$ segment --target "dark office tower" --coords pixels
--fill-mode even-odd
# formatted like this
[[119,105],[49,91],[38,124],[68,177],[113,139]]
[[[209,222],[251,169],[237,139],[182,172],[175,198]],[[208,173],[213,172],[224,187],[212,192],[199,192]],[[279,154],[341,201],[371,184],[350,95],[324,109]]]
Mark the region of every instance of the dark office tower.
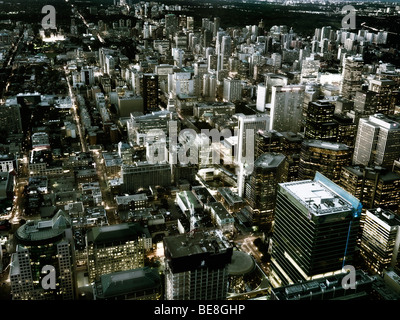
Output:
[[174,14],[166,14],[165,17],[165,32],[166,38],[172,38],[177,30],[178,30],[178,17]]
[[396,82],[392,80],[388,79],[374,79],[369,81],[369,90],[376,93],[376,107],[375,112],[385,114],[385,115],[394,114],[395,108],[395,98],[394,93],[396,89]]
[[171,182],[171,169],[169,163],[152,164],[145,162],[135,162],[135,165],[122,165],[121,170],[121,175],[123,184],[122,188],[124,193],[133,193],[137,192],[140,188],[148,188],[151,186],[161,186],[166,187],[170,186]]
[[213,38],[212,32],[207,29],[206,28],[203,32],[203,47],[205,48],[210,47],[211,42],[212,40],[212,36]]
[[220,18],[218,17],[214,17],[213,35],[213,37],[216,37],[218,30],[219,32],[220,24]]
[[396,215],[390,210],[384,210],[380,208],[367,210],[363,232],[360,247],[360,252],[366,263],[372,272],[374,273],[382,274],[385,268],[394,267],[398,264],[398,256],[400,240],[400,217]]
[[400,194],[400,174],[391,171],[381,167],[348,166],[342,168],[341,172],[340,185],[346,190],[360,200],[365,209],[370,209],[380,207],[394,212],[399,214]]
[[347,146],[343,144],[323,141],[319,140],[305,140],[302,144],[302,149],[300,154],[299,173],[299,179],[305,180],[306,179],[312,179],[317,171],[323,174],[337,184],[340,180],[340,174],[342,166],[349,166],[351,163],[351,149]]
[[354,147],[356,130],[357,128],[354,122],[353,123],[353,119],[343,114],[334,114],[333,119],[333,120],[337,125],[337,137],[336,142],[344,144],[350,147]]
[[143,101],[145,113],[150,113],[154,111],[158,111],[160,110],[159,106],[158,85],[158,75],[154,74],[144,74],[143,77],[143,88],[142,93],[143,97]]
[[285,285],[311,280],[322,276],[327,273],[334,274],[341,273],[344,265],[351,265],[356,243],[356,237],[358,230],[361,205],[358,200],[318,172],[313,180],[306,180],[279,184],[276,203],[274,231],[272,242],[270,281],[274,288]]
[[326,100],[319,100],[317,101],[311,101],[308,106],[307,111],[306,121],[305,136],[306,139],[313,139],[329,141],[336,141],[337,133],[337,124],[333,121],[333,117],[335,108],[334,104]]
[[173,236],[164,237],[165,265],[165,300],[223,300],[227,298],[228,278],[228,265],[230,264],[233,251],[232,247],[220,230],[208,230]]
[[283,149],[282,144],[282,137],[281,133],[278,132],[273,130],[272,131],[262,130],[258,130],[255,134],[255,157],[256,159],[265,153],[270,152],[280,153]]
[[21,109],[21,106],[18,104],[11,104],[5,103],[7,104],[0,104],[0,126],[3,131],[4,129],[4,133],[8,134],[13,133],[22,133]]
[[356,137],[353,160],[353,164],[358,165],[360,164],[366,166],[382,166],[386,168],[392,168],[394,161],[398,159],[400,155],[400,123],[382,114],[376,114],[367,118],[361,118],[359,121],[358,129]]
[[360,114],[361,115],[371,115],[375,113],[377,105],[377,93],[373,91],[368,90],[366,91],[357,91],[355,95],[354,102],[354,110],[355,112]]
[[300,154],[302,145],[302,143],[304,139],[301,134],[297,133],[295,133],[288,131],[290,132],[281,132],[282,138],[283,136],[282,144],[283,148],[282,153],[287,156],[293,154]]
[[[10,268],[11,293],[13,300],[70,300],[74,299],[75,293],[74,267],[75,263],[74,250],[74,241],[72,235],[72,224],[68,215],[60,210],[52,219],[46,220],[28,221],[18,229],[14,235],[16,243],[16,252],[12,254]],[[43,277],[49,272],[45,269],[45,274],[41,273],[46,266],[52,266],[55,270],[56,288],[43,288],[42,283]]]
[[253,210],[253,224],[266,232],[270,231],[274,219],[273,215],[275,206],[277,187],[278,183],[286,182],[288,171],[288,164],[285,160],[285,155],[278,153],[265,153],[255,160],[253,171],[249,178],[249,182],[246,185],[246,198]]
[[268,36],[265,44],[265,50],[267,53],[271,53],[273,50],[273,38],[270,36]]
[[283,139],[282,143],[283,149],[282,153],[286,156],[286,160],[288,163],[288,174],[287,181],[295,181],[299,180],[299,173],[300,155],[303,139],[302,135],[291,132],[282,132]]
[[361,89],[362,80],[361,75],[362,77],[362,71],[364,63],[362,56],[351,56],[344,59],[343,65],[342,82],[341,93],[345,98],[353,100],[357,91]]

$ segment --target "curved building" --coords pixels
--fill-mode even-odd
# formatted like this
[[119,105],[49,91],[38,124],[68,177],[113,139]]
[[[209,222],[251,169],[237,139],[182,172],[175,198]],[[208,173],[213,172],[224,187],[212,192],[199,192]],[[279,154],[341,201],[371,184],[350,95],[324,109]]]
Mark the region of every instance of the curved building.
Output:
[[[74,270],[73,241],[71,229],[72,224],[68,215],[60,209],[52,219],[48,220],[29,221],[18,229],[15,234],[16,248],[16,253],[12,254],[10,271],[11,291],[13,300],[67,300],[74,299]],[[54,271],[53,275],[48,272],[44,272],[48,266],[52,267]],[[52,287],[52,278],[55,272],[55,288]]]
[[235,250],[232,255],[231,262],[228,266],[228,276],[229,282],[227,299],[246,299],[259,293],[263,294],[264,290],[266,290],[267,286],[263,287],[264,282],[263,279],[263,275],[252,256],[245,252]]

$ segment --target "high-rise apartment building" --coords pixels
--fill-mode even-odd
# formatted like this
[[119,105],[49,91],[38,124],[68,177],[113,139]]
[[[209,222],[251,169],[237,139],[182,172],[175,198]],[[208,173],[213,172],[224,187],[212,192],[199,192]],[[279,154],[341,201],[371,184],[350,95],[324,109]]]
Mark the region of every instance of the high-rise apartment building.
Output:
[[278,189],[275,216],[274,233],[272,239],[270,282],[274,288],[284,285],[293,284],[314,279],[325,276],[341,273],[344,266],[352,263],[352,258],[355,248],[361,210],[361,205],[358,200],[321,174],[317,173],[314,179],[283,183],[279,184]]
[[372,272],[382,274],[383,270],[389,267],[395,267],[398,262],[398,254],[400,243],[400,218],[391,211],[382,209],[378,207],[378,208],[367,210],[365,220],[360,246],[360,252],[366,263],[372,271]]
[[353,100],[357,91],[361,90],[362,78],[361,80],[362,71],[364,63],[362,56],[351,56],[345,58],[343,62],[343,69],[342,78],[341,93],[345,98]]
[[257,87],[257,95],[256,106],[257,110],[261,112],[265,112],[267,97],[268,92],[267,91],[267,87],[264,83],[260,83]]
[[229,241],[225,238],[220,230],[204,230],[181,235],[164,237],[165,265],[165,300],[224,300],[227,296],[228,280],[229,276],[228,271],[228,266],[231,260],[233,249]]
[[394,161],[398,159],[400,155],[400,123],[394,120],[390,119],[386,116],[382,114],[376,114],[365,118],[361,118],[359,121],[355,144],[353,160],[353,164],[357,165],[360,164],[366,166],[372,165],[375,166],[382,166],[386,168],[392,168]]
[[343,144],[318,140],[303,140],[302,147],[300,154],[299,171],[299,179],[305,180],[306,179],[312,179],[317,171],[323,174],[337,184],[340,179],[341,167],[351,165],[351,149],[347,146]]
[[376,98],[377,93],[373,91],[368,90],[366,91],[357,91],[354,98],[354,111],[359,114],[362,115],[372,115],[376,113],[377,107],[377,96]]
[[270,130],[274,130],[282,132],[289,131],[296,133],[301,130],[302,118],[302,108],[303,104],[305,87],[300,85],[288,85],[286,86],[272,86],[272,92],[270,114]]
[[241,80],[231,79],[225,78],[223,84],[223,100],[226,102],[233,102],[242,100],[242,85]]
[[102,275],[116,272],[129,270],[144,267],[144,262],[145,250],[151,246],[151,238],[147,230],[138,223],[125,223],[121,224],[107,226],[95,227],[87,231],[86,238],[86,242],[88,273],[88,277],[90,284],[94,281],[99,280]]
[[[72,237],[72,224],[68,215],[60,210],[51,220],[44,220],[28,221],[18,229],[15,234],[16,246],[16,252],[12,254],[10,268],[10,272],[11,292],[13,300],[73,300],[75,296],[75,272],[74,241]],[[44,277],[48,272],[47,265],[54,270],[55,288],[43,286],[42,282]]]

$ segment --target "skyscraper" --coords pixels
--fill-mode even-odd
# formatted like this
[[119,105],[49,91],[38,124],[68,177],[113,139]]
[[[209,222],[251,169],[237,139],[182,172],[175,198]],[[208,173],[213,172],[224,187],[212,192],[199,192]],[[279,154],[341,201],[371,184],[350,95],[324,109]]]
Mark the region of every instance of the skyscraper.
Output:
[[285,182],[287,181],[288,169],[288,165],[283,154],[275,153],[264,153],[254,162],[254,169],[251,175],[250,175],[248,183],[246,183],[246,197],[253,210],[253,223],[261,229],[267,232],[272,227],[273,219],[273,215],[275,207],[276,195],[278,183]]
[[287,86],[273,86],[272,91],[270,115],[270,130],[274,130],[282,132],[289,131],[295,133],[300,132],[302,120],[302,109],[304,97],[304,86],[296,85],[289,85]]
[[208,230],[204,231],[194,232],[180,235],[164,237],[165,265],[165,300],[221,300],[226,299],[227,295],[228,281],[228,266],[231,261],[233,251],[232,247],[220,230]]
[[154,111],[158,111],[160,110],[159,106],[158,83],[158,75],[156,74],[144,74],[143,77],[143,87],[142,92],[144,108],[145,113],[150,113]]
[[347,146],[343,144],[317,140],[303,140],[302,147],[300,154],[299,171],[299,179],[312,179],[317,171],[323,174],[337,184],[340,180],[340,175],[342,166],[347,166],[351,164],[351,149]]
[[257,110],[261,112],[265,112],[266,103],[267,97],[267,88],[265,84],[263,83],[259,83],[257,89],[257,95],[256,106]]
[[[16,244],[16,252],[12,254],[10,271],[11,291],[13,300],[73,300],[75,296],[75,272],[74,267],[75,263],[74,250],[74,243],[71,230],[72,226],[69,216],[62,211],[58,211],[52,219],[46,220],[29,221],[20,227],[15,234]],[[42,272],[46,266],[54,267],[56,288],[45,288],[42,283],[44,276]]]
[[388,169],[380,167],[366,167],[357,165],[355,166],[346,166],[341,169],[340,180],[340,185],[347,191],[360,200],[365,209],[381,208],[385,210],[390,210],[396,213],[398,213],[400,201],[400,175]]
[[395,110],[395,98],[394,93],[396,89],[396,83],[394,80],[386,79],[372,79],[369,83],[369,90],[377,94],[375,96],[376,102],[376,106],[375,113],[381,113],[386,115],[393,114]]
[[358,200],[318,172],[313,180],[306,180],[294,182],[281,183],[278,187],[274,232],[272,239],[272,247],[270,281],[273,287],[297,283],[301,281],[308,281],[322,276],[341,273],[344,266],[352,263],[352,256],[355,250],[361,206]]
[[398,254],[400,243],[400,218],[391,211],[389,210],[384,210],[380,208],[367,210],[364,227],[361,240],[360,249],[361,255],[372,271],[381,274],[385,268],[397,266],[398,261]]
[[231,102],[240,101],[242,98],[242,87],[241,80],[231,79],[226,78],[224,79],[223,88],[223,100],[226,102]]
[[334,104],[327,100],[320,100],[316,101],[311,101],[308,106],[306,116],[305,139],[313,139],[331,141],[336,141],[337,137],[337,124],[333,121],[333,117],[335,108]]
[[247,174],[244,167],[251,168],[254,163],[255,140],[254,138],[258,130],[266,130],[269,124],[269,116],[260,114],[247,116],[243,114],[237,114],[236,116],[238,120],[238,147],[235,162],[239,165],[238,182],[238,192],[239,196],[242,196],[244,191],[244,180]]
[[386,168],[392,168],[394,160],[398,159],[400,155],[400,123],[394,120],[390,119],[386,116],[382,114],[375,114],[375,115],[360,119],[356,139],[353,160],[353,164],[361,164],[366,166],[371,165],[378,166],[382,166]]
[[350,99],[354,99],[356,92],[360,90],[362,82],[361,76],[364,63],[362,56],[351,56],[345,58],[343,62],[342,84],[341,89],[341,93],[345,98]]
[[165,15],[165,34],[167,38],[172,38],[177,30],[178,30],[178,17],[174,14],[170,13]]

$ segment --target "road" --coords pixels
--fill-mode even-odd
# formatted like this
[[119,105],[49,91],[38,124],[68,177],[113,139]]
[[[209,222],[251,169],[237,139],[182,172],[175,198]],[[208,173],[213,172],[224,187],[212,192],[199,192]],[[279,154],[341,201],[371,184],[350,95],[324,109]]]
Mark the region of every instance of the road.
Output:
[[116,203],[107,185],[107,176],[104,161],[101,150],[97,151],[97,150],[93,152],[93,157],[95,161],[96,165],[96,170],[98,177],[100,187],[102,194],[102,198],[107,213],[107,217],[109,224],[119,224],[119,219],[115,216],[115,211],[117,208]]
[[69,95],[72,103],[72,107],[73,117],[75,121],[78,130],[78,134],[80,139],[81,149],[82,152],[87,152],[88,149],[85,137],[83,133],[82,126],[80,119],[79,115],[78,117],[77,106],[76,97],[70,84],[71,76],[68,71],[66,67],[64,67],[65,75],[65,77],[67,81],[69,91]]
[[[95,28],[91,29],[88,22],[87,22],[83,16],[77,9],[73,4],[69,4],[71,5],[71,9],[75,9],[75,12],[79,17],[82,21],[85,26],[93,33],[91,34],[96,34],[97,37],[100,42],[104,44],[105,42],[105,41],[101,36],[97,30]],[[68,0],[64,0],[68,3],[70,2]]]

